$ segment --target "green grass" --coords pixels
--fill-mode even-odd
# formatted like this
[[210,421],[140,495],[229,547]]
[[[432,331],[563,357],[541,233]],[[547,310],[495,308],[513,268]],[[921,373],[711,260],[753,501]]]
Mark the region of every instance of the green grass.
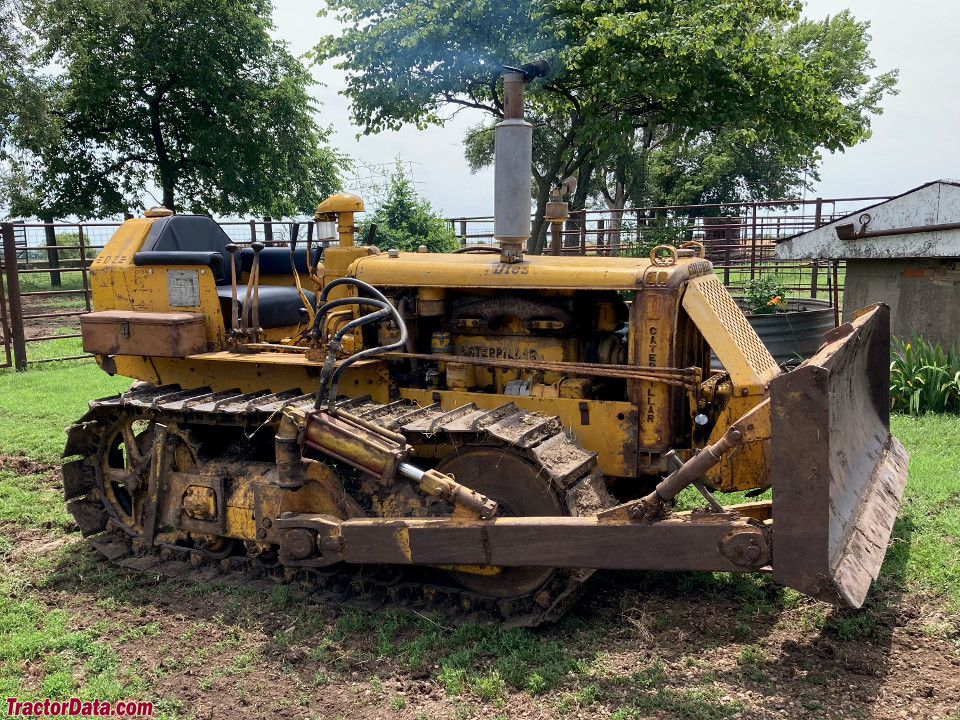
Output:
[[618,720],[639,720],[650,716],[651,711],[664,711],[674,713],[679,717],[695,720],[720,720],[734,716],[743,709],[743,704],[738,701],[723,697],[719,688],[708,682],[690,686],[674,686],[663,662],[655,657],[649,665],[624,677],[617,678],[618,683],[631,687],[626,702],[609,716]]
[[33,474],[23,475],[14,470],[0,469],[0,524],[8,522],[27,527],[54,528],[65,528],[71,525],[61,491],[51,485],[47,474]]
[[127,378],[109,376],[92,363],[55,363],[20,373],[7,370],[0,371],[0,454],[23,455],[41,461],[53,461],[59,457],[65,443],[65,428],[84,414],[90,399],[116,394],[128,388],[131,381]]
[[496,625],[465,624],[455,628],[449,628],[430,618],[416,617],[401,612],[386,612],[375,615],[345,607],[336,622],[336,631],[330,636],[325,655],[337,654],[336,648],[360,637],[370,637],[373,641],[372,657],[394,658],[403,666],[411,669],[438,666],[438,679],[449,695],[470,694],[486,701],[504,697],[509,690],[524,690],[533,695],[543,694],[560,686],[566,677],[585,675],[590,664],[582,657],[570,652],[559,641],[543,641],[535,632],[522,628],[506,628]]
[[[28,364],[43,360],[56,361],[61,358],[68,358],[85,354],[82,347],[82,339],[78,337],[67,337],[35,342],[28,341],[26,347]],[[66,360],[62,362],[68,365],[75,365],[81,363],[91,364],[93,360],[89,357],[82,360]],[[79,324],[76,328],[60,328],[55,334],[73,334],[79,332]],[[56,365],[62,365],[58,361]]]
[[83,290],[82,272],[78,270],[59,270],[61,284],[58,288],[52,286],[49,272],[29,273],[20,272],[18,277],[21,293],[54,290]]
[[960,422],[955,415],[925,415],[920,417],[894,416],[891,421],[892,430],[911,453],[909,475],[903,502],[880,578],[885,582],[906,591],[919,591],[945,598],[952,611],[960,612]]
[[[650,656],[620,675],[607,675],[602,650],[618,651],[630,604],[607,603],[589,617],[570,616],[553,629],[537,630],[473,624],[451,627],[441,620],[402,612],[369,613],[351,608],[304,605],[287,586],[277,586],[268,595],[214,584],[183,585],[105,566],[78,545],[25,561],[16,555],[19,533],[41,527],[56,537],[69,522],[58,491],[43,468],[22,473],[7,466],[0,473],[0,690],[20,699],[53,696],[150,699],[157,681],[180,667],[193,667],[198,689],[215,693],[225,677],[239,679],[264,666],[279,667],[275,653],[300,652],[310,659],[303,692],[341,683],[361,670],[372,687],[380,683],[376,701],[385,713],[413,713],[412,701],[384,687],[377,674],[386,679],[397,673],[428,677],[445,691],[446,701],[464,709],[485,704],[492,717],[521,693],[555,716],[584,715],[602,709],[621,720],[652,715],[717,720],[732,717],[743,709],[710,674],[680,680],[672,667]],[[764,576],[717,573],[609,573],[612,585],[629,575],[631,591],[641,596],[654,591],[668,602],[644,621],[652,643],[659,644],[682,629],[669,612],[669,598],[674,595],[735,605],[732,679],[768,683],[775,672],[774,656],[767,657],[762,634],[787,610],[802,633],[827,633],[843,642],[871,638],[885,629],[879,612],[908,592],[946,609],[948,624],[930,625],[930,635],[956,637],[952,613],[960,611],[960,428],[955,417],[930,415],[919,417],[894,416],[893,430],[912,454],[905,499],[881,576],[864,611],[827,611]],[[61,364],[19,373],[0,371],[0,454],[24,455],[44,463],[55,463],[64,443],[63,429],[85,412],[87,400],[126,389],[129,379],[108,377],[93,364]],[[106,618],[116,611],[143,611],[174,591],[217,610],[168,636],[162,621],[120,626],[116,621],[82,622],[83,610],[67,601],[52,608],[38,594],[73,586]],[[165,667],[126,665],[117,655],[117,644],[138,642],[170,647]],[[182,717],[180,701],[159,698],[155,717]],[[255,644],[250,639],[267,617],[281,617]],[[217,631],[217,641],[203,646],[204,635]],[[238,685],[237,693],[256,690]]]
[[[0,583],[0,695],[33,701],[45,698],[60,699],[75,697],[85,700],[115,701],[144,695],[148,688],[132,668],[121,668],[116,652],[94,628],[79,629],[73,625],[69,613],[60,609],[52,610],[24,592],[14,578],[7,576]],[[40,683],[24,671],[32,667],[34,676],[42,668]]]
[[765,652],[763,648],[755,645],[747,645],[742,648],[738,658],[738,664],[745,677],[757,682],[766,681],[768,677],[764,669],[767,660]]

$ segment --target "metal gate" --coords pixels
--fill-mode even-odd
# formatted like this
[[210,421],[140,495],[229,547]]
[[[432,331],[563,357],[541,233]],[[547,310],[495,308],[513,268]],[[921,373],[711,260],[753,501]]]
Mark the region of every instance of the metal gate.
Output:
[[[4,350],[0,358],[0,368],[12,366],[14,357],[17,361],[17,370],[26,370],[26,357],[22,342],[23,332],[19,293],[17,248],[13,225],[9,223],[0,223],[0,244],[2,251],[2,260],[3,272],[0,272],[0,344]],[[15,339],[14,332],[15,328],[19,331]],[[17,328],[13,327],[14,323],[20,323]],[[16,344],[17,337],[21,339],[20,343]]]
[[0,271],[0,348],[2,348],[2,352],[0,352],[0,369],[12,366],[12,338],[10,327],[5,291],[4,273]]

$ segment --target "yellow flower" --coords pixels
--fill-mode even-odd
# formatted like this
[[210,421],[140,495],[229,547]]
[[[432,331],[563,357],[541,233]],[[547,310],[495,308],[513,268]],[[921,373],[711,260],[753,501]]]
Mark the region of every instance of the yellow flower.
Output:
[[773,305],[777,305],[781,304],[782,300],[781,296],[778,295],[770,299],[767,304],[768,306]]

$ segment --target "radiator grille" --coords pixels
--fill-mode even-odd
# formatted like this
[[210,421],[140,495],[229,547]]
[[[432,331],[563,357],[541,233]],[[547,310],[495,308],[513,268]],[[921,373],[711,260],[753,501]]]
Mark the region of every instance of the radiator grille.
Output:
[[743,313],[715,275],[711,275],[696,279],[696,286],[702,293],[715,312],[727,334],[734,339],[752,369],[761,377],[777,374],[777,364],[767,349],[752,328]]

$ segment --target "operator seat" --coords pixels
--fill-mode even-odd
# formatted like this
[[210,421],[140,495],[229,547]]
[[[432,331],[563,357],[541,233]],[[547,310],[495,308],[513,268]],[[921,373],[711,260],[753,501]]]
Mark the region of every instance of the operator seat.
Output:
[[[166,264],[177,265],[177,256],[184,253],[220,253],[223,261],[211,263],[211,267],[224,318],[230,318],[232,295],[230,262],[237,262],[237,276],[252,266],[253,251],[246,248],[232,256],[226,248],[231,241],[221,227],[209,216],[176,214],[157,219],[152,225],[141,249],[145,257],[159,253]],[[259,325],[265,329],[294,325],[304,322],[307,316],[302,299],[294,286],[258,284]],[[288,248],[265,248],[261,253],[261,274],[280,275],[291,273]],[[296,263],[298,271],[306,271],[306,248],[297,248]],[[246,286],[238,282],[238,303],[242,312]],[[315,295],[312,291],[302,290],[311,305],[315,305]]]

